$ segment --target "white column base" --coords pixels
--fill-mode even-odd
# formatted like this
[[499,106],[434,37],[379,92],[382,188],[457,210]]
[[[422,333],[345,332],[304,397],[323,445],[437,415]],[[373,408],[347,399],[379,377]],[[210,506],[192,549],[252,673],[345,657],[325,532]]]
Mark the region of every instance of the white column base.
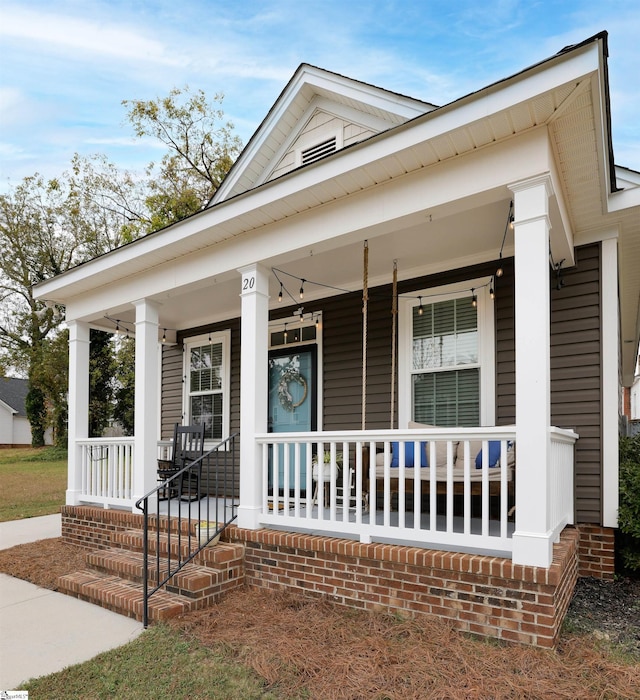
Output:
[[65,496],[65,505],[70,506],[75,506],[80,504],[81,491],[77,490],[67,489]]
[[513,533],[512,540],[513,545],[512,558],[513,564],[550,568],[553,557],[553,533],[544,534],[520,532],[517,531]]
[[240,505],[237,510],[237,518],[235,522],[236,525],[241,528],[254,530],[261,529],[263,527],[260,521],[261,509],[259,506],[246,506]]

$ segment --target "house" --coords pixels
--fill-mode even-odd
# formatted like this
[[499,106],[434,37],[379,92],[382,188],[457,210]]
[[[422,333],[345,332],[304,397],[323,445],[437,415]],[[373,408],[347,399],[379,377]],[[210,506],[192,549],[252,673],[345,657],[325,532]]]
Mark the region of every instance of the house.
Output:
[[[156,488],[158,447],[171,436],[174,423],[204,423],[209,446],[239,431],[237,518],[227,537],[247,546],[245,577],[255,585],[296,588],[361,607],[379,606],[446,616],[463,630],[552,647],[579,573],[613,577],[613,537],[617,522],[619,386],[632,383],[639,338],[640,256],[640,174],[614,165],[611,136],[606,33],[600,33],[508,78],[439,107],[304,64],[288,83],[204,211],[36,285],[36,298],[65,305],[70,335],[69,486],[63,520],[68,529],[126,522],[137,499]],[[97,442],[88,438],[89,328],[132,332],[136,339],[135,437],[98,441],[111,454],[127,452],[105,471],[90,460]]]
[[[26,413],[25,403],[28,390],[28,381],[20,378],[1,377],[0,382],[0,447],[7,447],[31,446],[31,428]],[[51,430],[48,430],[45,435],[45,444],[52,444]]]
[[633,436],[640,432],[640,354],[637,360],[634,379],[630,387],[623,387],[623,404],[622,411],[626,427],[626,431],[629,436]]

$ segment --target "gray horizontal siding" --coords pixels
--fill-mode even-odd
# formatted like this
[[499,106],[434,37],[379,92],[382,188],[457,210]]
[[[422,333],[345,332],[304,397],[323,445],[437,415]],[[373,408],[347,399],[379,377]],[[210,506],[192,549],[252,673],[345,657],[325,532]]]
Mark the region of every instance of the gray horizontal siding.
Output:
[[162,345],[162,375],[161,398],[161,439],[170,439],[173,435],[173,431],[175,423],[182,423],[183,354],[181,345]]
[[594,244],[576,249],[576,266],[563,272],[564,286],[559,290],[552,288],[551,297],[551,420],[554,425],[574,429],[580,436],[575,451],[575,505],[577,522],[600,523],[602,515],[601,491],[602,475],[601,423],[602,408],[601,401],[600,262],[600,245]]
[[[563,273],[565,287],[551,293],[551,418],[554,425],[575,429],[581,435],[576,450],[576,522],[601,522],[601,430],[600,257],[598,244],[577,249],[577,265]],[[305,312],[323,311],[323,427],[327,430],[360,429],[362,417],[362,294],[358,292],[330,298],[305,305]],[[367,345],[367,429],[383,429],[390,427],[392,331],[391,284],[370,290]],[[504,276],[496,280],[495,318],[496,348],[496,425],[515,424],[515,325],[513,260],[504,260]],[[185,337],[231,328],[231,432],[239,430],[240,366],[240,319],[233,319],[228,322],[180,333],[178,348],[165,348],[163,355],[163,437],[170,437],[173,425],[182,415],[182,342]],[[400,294],[493,275],[495,263],[482,265],[402,282],[399,286]],[[293,309],[278,309],[274,317],[286,317]],[[394,424],[397,428],[397,405]]]

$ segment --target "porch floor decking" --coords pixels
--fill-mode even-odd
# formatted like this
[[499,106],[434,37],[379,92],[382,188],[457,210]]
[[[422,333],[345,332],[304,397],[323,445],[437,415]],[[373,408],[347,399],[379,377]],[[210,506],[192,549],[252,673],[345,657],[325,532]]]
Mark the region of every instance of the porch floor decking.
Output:
[[[351,539],[358,539],[353,533],[336,531],[335,526],[343,522],[343,507],[337,506],[335,519],[331,520],[331,508],[314,505],[307,516],[307,507],[301,504],[298,517],[288,525],[286,516],[280,509],[280,514],[284,522],[276,524],[270,523],[263,526],[268,529]],[[160,514],[181,515],[195,521],[205,520],[222,521],[222,515],[225,511],[228,518],[239,503],[229,504],[229,499],[209,497],[196,501],[180,501],[176,499],[160,502]],[[411,546],[425,546],[423,542],[418,543],[405,538],[393,536],[393,531],[400,527],[400,511],[391,511],[389,515],[389,537],[376,536],[374,541]],[[433,547],[446,551],[461,551],[499,556],[504,556],[504,552],[468,547],[448,547],[440,543]],[[384,527],[384,510],[376,510],[372,521],[372,512],[363,512],[361,522],[366,525],[373,524]],[[470,519],[470,534],[479,536],[482,532],[482,517],[472,517]],[[427,533],[430,528],[430,515],[428,511],[420,513],[420,523],[416,530]],[[452,519],[452,532],[458,534],[464,533],[464,516],[454,515]],[[447,532],[447,515],[440,512],[436,518],[436,532]],[[496,519],[489,519],[489,537],[499,537],[501,522]],[[404,530],[414,529],[414,513],[406,510],[404,514],[405,521]],[[350,508],[346,522],[357,523],[357,515],[354,508]],[[511,519],[507,524],[507,537],[512,537],[516,523]],[[323,528],[323,523],[332,523],[332,529]],[[289,511],[292,515],[295,510],[295,504],[291,503]],[[307,521],[305,526],[300,526],[300,519]]]

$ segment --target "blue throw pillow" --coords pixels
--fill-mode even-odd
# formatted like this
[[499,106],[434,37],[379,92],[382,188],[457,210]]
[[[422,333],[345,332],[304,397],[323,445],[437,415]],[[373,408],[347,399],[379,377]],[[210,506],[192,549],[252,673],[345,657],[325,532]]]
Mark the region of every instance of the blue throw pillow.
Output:
[[[414,442],[404,442],[405,449],[404,451],[405,461],[405,467],[410,468],[414,467]],[[391,467],[399,467],[399,442],[392,442],[392,454]],[[428,466],[427,457],[427,442],[421,442],[421,458],[420,463],[422,468]]]
[[[488,441],[488,465],[490,468],[494,467],[498,464],[501,454],[501,441]],[[476,457],[476,469],[482,469],[482,448]]]

